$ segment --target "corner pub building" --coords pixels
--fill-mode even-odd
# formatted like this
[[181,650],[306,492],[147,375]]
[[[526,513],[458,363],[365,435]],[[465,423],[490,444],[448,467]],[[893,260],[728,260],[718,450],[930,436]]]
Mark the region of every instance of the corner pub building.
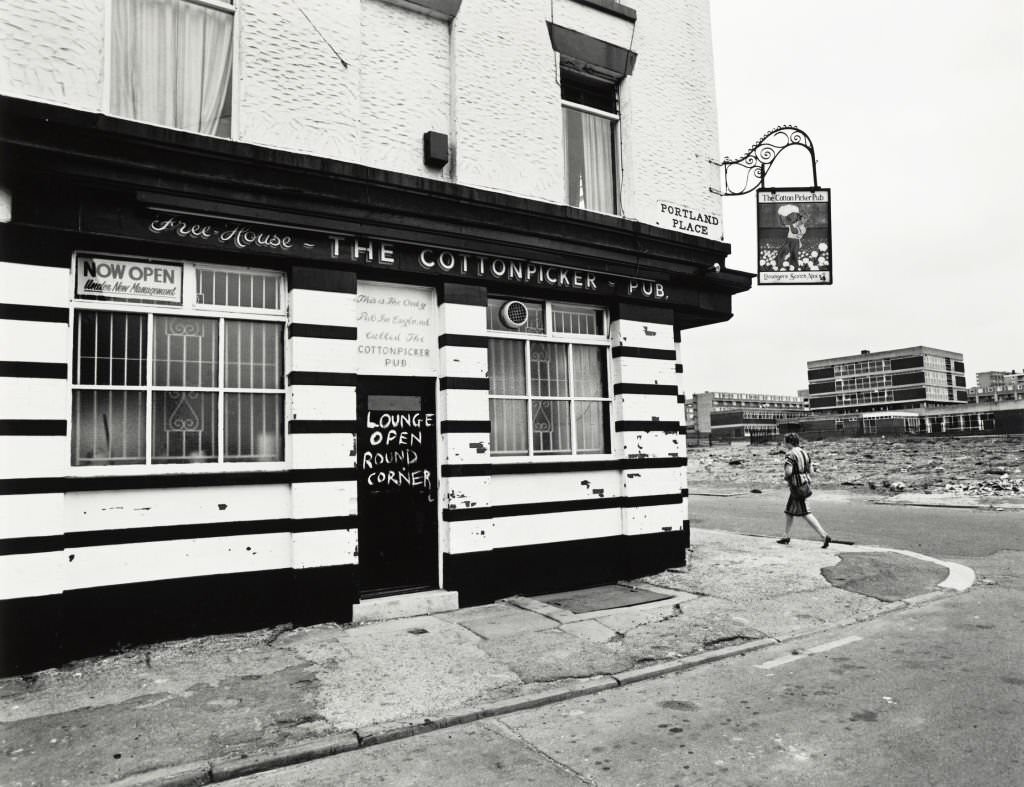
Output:
[[[717,157],[708,9],[705,0],[644,0],[632,8],[607,0],[506,3],[360,0],[310,5],[304,18],[289,0],[179,0],[24,3],[9,4],[19,31],[1,56],[0,319],[0,616],[4,673],[21,672],[127,644],[295,622],[350,621],[361,607],[396,594],[446,592],[461,605],[620,580],[683,564],[688,541],[686,457],[679,348],[684,330],[730,318],[732,296],[749,288],[751,276],[724,268],[729,247],[716,237],[721,200],[709,191],[707,159]],[[222,35],[220,58],[204,57],[203,95],[156,72],[132,37],[160,20],[146,17],[153,6]],[[164,48],[180,61],[195,53],[169,35]],[[675,204],[705,223],[680,230]]]

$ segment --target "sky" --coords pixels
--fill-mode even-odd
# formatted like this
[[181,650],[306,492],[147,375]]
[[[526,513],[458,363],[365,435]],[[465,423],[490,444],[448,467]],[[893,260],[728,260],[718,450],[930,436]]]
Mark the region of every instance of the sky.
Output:
[[[733,298],[733,319],[682,334],[686,389],[691,394],[708,390],[791,394],[807,386],[807,360],[922,345],[963,353],[969,386],[978,371],[1024,369],[1024,4],[1021,0],[858,0],[787,0],[782,4],[751,0],[711,0],[721,156],[737,158],[772,127],[792,124],[806,131],[815,148],[819,186],[831,188],[834,283],[829,286],[757,286]],[[755,195],[723,197],[722,227],[732,249],[726,267],[756,273]],[[796,146],[782,153],[765,178],[768,187],[801,187],[813,183],[808,152]]]

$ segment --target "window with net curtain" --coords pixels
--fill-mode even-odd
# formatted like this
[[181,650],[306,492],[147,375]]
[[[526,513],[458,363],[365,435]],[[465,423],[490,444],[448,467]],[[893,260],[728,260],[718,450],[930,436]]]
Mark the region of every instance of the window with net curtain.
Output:
[[617,87],[615,83],[588,78],[564,67],[561,72],[561,89],[563,116],[564,162],[566,181],[566,200],[569,205],[599,212],[614,214],[618,212],[615,143],[618,118]]
[[[605,318],[603,310],[593,307],[558,304],[527,303],[528,319],[524,327],[512,328],[502,323],[499,312],[505,300],[493,298],[488,302],[488,330],[494,332],[519,333],[515,338],[488,338],[488,370],[490,386],[491,450],[493,456],[511,456],[573,454],[605,454],[610,452],[607,353]],[[591,339],[594,343],[571,342],[573,336]]]
[[76,308],[74,323],[74,362],[72,372],[72,466],[240,462],[279,462],[284,460],[284,319],[245,319],[235,312],[244,309],[283,311],[280,274],[197,270],[196,304],[236,307],[231,315],[132,312]]
[[229,136],[231,123],[232,44],[234,12],[231,0],[112,0],[110,76],[110,104],[112,114],[207,135]]

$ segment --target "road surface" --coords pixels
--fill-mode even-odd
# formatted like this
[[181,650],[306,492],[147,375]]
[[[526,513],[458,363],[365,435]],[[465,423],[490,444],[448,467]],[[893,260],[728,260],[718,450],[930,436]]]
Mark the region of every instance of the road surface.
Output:
[[[967,563],[978,571],[979,583],[970,592],[864,623],[607,692],[361,750],[240,780],[242,785],[674,785],[1015,785],[1024,785],[1024,557],[1019,550],[1024,530],[1024,513],[880,506],[860,500],[842,502],[823,493],[814,500],[821,520],[839,538],[918,551]],[[751,495],[742,497],[691,497],[691,522],[696,526],[770,535],[781,527],[781,498]]]

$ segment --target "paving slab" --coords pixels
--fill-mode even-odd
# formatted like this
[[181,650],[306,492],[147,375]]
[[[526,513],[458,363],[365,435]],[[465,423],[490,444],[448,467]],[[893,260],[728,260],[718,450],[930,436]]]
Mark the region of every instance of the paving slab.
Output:
[[316,679],[308,668],[292,667],[256,677],[238,676],[211,683],[196,682],[186,692],[149,694],[0,725],[0,735],[7,758],[0,768],[0,784],[16,783],[11,774],[31,775],[35,784],[55,784],[94,785],[102,785],[135,773],[221,756],[265,751],[329,733],[331,725],[319,714],[309,687]]
[[690,655],[711,648],[762,638],[764,634],[745,620],[737,618],[737,606],[726,600],[707,597],[683,605],[679,615],[642,626],[628,632],[609,645],[638,662],[665,660]]
[[863,620],[890,611],[894,605],[877,599],[854,594],[830,586],[818,590],[799,592],[749,603],[741,610],[735,611],[734,620],[754,626],[768,636],[780,639],[819,630],[825,626],[842,625],[855,620]]
[[337,729],[354,728],[412,715],[430,715],[438,710],[462,705],[495,688],[522,682],[514,671],[482,650],[480,637],[442,616],[418,617],[346,628],[326,626],[292,632],[282,638],[278,644],[312,663],[317,680],[316,703],[319,713]]
[[828,583],[820,574],[822,568],[836,564],[840,558],[835,550],[822,550],[819,543],[795,540],[788,545],[779,545],[772,539],[747,537],[741,552],[724,548],[720,539],[718,545],[707,544],[693,555],[691,571],[665,571],[647,579],[650,583],[703,596],[728,599],[742,606],[752,601],[796,591],[813,590],[827,587]]
[[521,632],[517,635],[481,642],[481,648],[492,658],[510,668],[526,683],[542,683],[560,679],[613,673],[633,666],[633,660],[628,656],[560,630]]
[[683,594],[684,598],[676,604],[671,606],[659,605],[650,608],[640,607],[634,607],[619,611],[610,611],[600,617],[601,624],[613,630],[619,634],[625,634],[634,629],[656,622],[668,619],[680,614],[688,602],[696,600],[702,597],[689,594]]
[[602,643],[610,640],[617,636],[617,632],[600,621],[594,620],[585,620],[581,621],[571,622],[562,625],[561,630],[574,636],[595,643]]
[[470,607],[435,616],[441,620],[459,625],[486,639],[496,639],[522,633],[554,628],[558,626],[559,622],[536,612],[503,603],[498,603],[474,607]]
[[667,599],[672,597],[666,594],[624,585],[603,585],[560,593],[535,596],[538,601],[566,609],[575,614],[579,614],[628,607]]

